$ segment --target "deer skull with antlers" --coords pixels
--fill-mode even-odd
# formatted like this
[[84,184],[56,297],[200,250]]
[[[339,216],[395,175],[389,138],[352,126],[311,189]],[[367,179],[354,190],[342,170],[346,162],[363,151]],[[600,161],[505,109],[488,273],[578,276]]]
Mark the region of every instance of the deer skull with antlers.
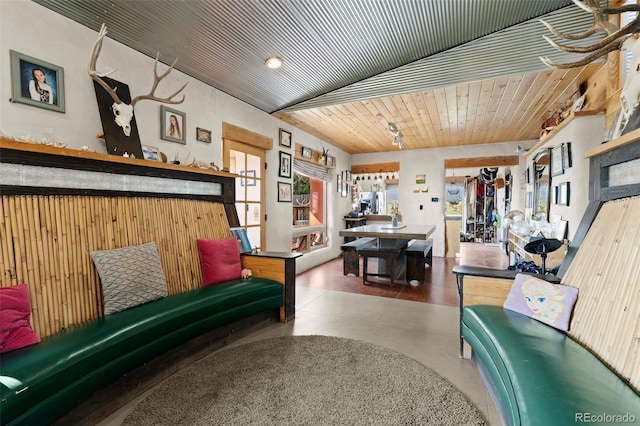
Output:
[[623,88],[620,98],[622,106],[622,111],[625,121],[630,117],[639,102],[640,94],[640,42],[634,35],[640,32],[640,14],[633,20],[621,28],[608,21],[605,14],[620,14],[624,12],[640,12],[640,4],[631,4],[613,8],[601,7],[598,0],[572,0],[576,5],[593,15],[594,23],[590,29],[579,34],[568,34],[559,31],[543,20],[539,20],[554,34],[567,40],[581,40],[599,32],[604,32],[608,35],[603,39],[591,45],[583,47],[578,47],[557,43],[546,36],[542,37],[555,48],[568,52],[589,54],[579,61],[568,63],[556,63],[545,57],[539,58],[550,67],[563,69],[587,65],[594,60],[616,50],[629,50],[632,54],[628,78]]
[[115,121],[118,126],[122,128],[126,136],[130,136],[131,128],[130,123],[133,117],[134,107],[137,102],[144,99],[147,99],[170,104],[181,104],[185,99],[184,93],[181,100],[174,100],[172,99],[185,89],[188,83],[186,83],[178,90],[166,98],[159,98],[155,96],[155,91],[160,81],[166,77],[173,69],[177,61],[177,57],[168,70],[158,77],[157,68],[159,53],[156,56],[154,67],[154,81],[149,95],[136,96],[129,105],[125,104],[118,96],[116,92],[117,87],[111,88],[102,78],[114,72],[118,68],[102,73],[96,72],[96,66],[97,60],[102,47],[102,42],[107,33],[106,26],[103,22],[97,39],[93,46],[89,64],[89,75],[110,94],[114,101],[112,108],[115,117]]

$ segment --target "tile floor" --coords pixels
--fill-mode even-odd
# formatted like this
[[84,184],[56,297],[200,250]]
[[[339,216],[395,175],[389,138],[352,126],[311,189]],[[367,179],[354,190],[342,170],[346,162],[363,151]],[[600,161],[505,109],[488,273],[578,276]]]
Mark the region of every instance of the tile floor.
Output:
[[[457,260],[434,258],[431,280],[438,269],[448,270],[436,283],[397,285],[392,287],[384,283],[363,286],[361,278],[352,277],[354,281],[343,279],[341,258],[298,275],[296,290],[296,319],[286,324],[272,324],[234,343],[238,345],[261,339],[281,336],[319,334],[351,338],[374,343],[397,351],[417,360],[446,378],[468,396],[491,425],[502,425],[501,421],[472,360],[458,358],[458,312],[457,303],[449,303],[450,296],[444,296],[452,291],[455,297],[455,281],[447,276],[452,275],[449,263],[472,264],[490,266],[504,261],[498,251],[476,244],[461,249],[461,255]],[[146,394],[134,400],[102,422],[101,426],[118,425]],[[338,269],[344,285],[332,289],[336,280],[331,278]],[[407,300],[401,296],[408,285],[412,296]],[[426,288],[433,284],[443,288],[431,292]],[[430,294],[440,294],[429,302]],[[465,253],[473,253],[472,257],[465,257]],[[489,261],[494,254],[496,261]]]

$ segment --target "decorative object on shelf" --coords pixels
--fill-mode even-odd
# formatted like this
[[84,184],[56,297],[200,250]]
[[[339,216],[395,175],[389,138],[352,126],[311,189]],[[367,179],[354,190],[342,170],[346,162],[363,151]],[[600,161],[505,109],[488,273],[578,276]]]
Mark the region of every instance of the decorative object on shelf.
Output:
[[244,170],[239,172],[241,176],[246,176],[246,178],[242,178],[241,181],[241,186],[245,186],[245,179],[246,181],[246,185],[247,187],[251,186],[255,186],[257,185],[255,177],[256,177],[256,170],[250,170],[244,171]]
[[161,135],[161,139],[182,144],[186,144],[186,135],[184,131],[186,127],[186,113],[162,105],[160,109]]
[[161,161],[160,151],[157,147],[142,145],[142,149],[143,157],[146,160],[157,161]]
[[205,128],[196,127],[196,140],[201,142],[210,143],[211,143],[212,139],[212,134],[211,130],[203,129]]
[[278,177],[291,178],[291,158],[292,158],[291,154],[281,151],[279,153],[279,168]]
[[[173,69],[177,61],[177,57],[166,72],[158,77],[157,68],[159,53],[157,54],[154,66],[154,81],[149,95],[136,96],[128,105],[119,97],[121,91],[116,92],[117,86],[113,87],[103,78],[117,69],[99,73],[96,69],[97,60],[101,49],[103,40],[107,33],[106,26],[103,22],[97,39],[93,46],[89,64],[89,74],[93,80],[105,90],[112,98],[114,102],[111,106],[115,119],[116,124],[121,127],[126,137],[130,135],[131,128],[130,123],[133,117],[134,107],[138,101],[146,99],[157,101],[162,103],[179,104],[183,102],[185,98],[184,94],[181,100],[176,101],[172,99],[183,91],[188,82],[175,92],[166,98],[159,98],[155,96],[155,91],[160,81],[166,77]],[[175,139],[184,139],[181,137]]]
[[311,148],[303,146],[301,152],[302,157],[307,159],[311,159],[312,157],[312,152]]
[[325,149],[323,146],[322,148],[322,155],[320,155],[318,159],[318,163],[322,165],[327,165],[328,149]]
[[552,149],[551,162],[551,177],[556,176],[564,174],[563,163],[563,144],[556,146]]
[[563,169],[566,170],[572,167],[571,142],[567,142],[562,144],[562,155]]
[[568,182],[564,182],[559,184],[559,200],[558,204],[562,206],[569,206],[570,204],[570,183]]
[[328,167],[332,167],[334,166],[335,158],[331,156],[327,156],[326,159],[326,166]]
[[292,198],[291,183],[279,182],[277,182],[278,188],[278,202],[292,202]]
[[12,50],[10,49],[11,61],[12,98],[9,100],[15,103],[21,103],[47,109],[58,112],[65,113],[64,69],[61,67]]
[[281,128],[279,130],[279,145],[282,146],[290,148],[292,145],[292,136],[291,132],[289,132]]
[[399,203],[396,202],[391,204],[390,209],[390,214],[392,218],[392,226],[394,227],[398,227],[398,222],[400,213],[399,208]]
[[554,42],[548,37],[544,36],[545,40],[556,48],[567,52],[590,53],[582,59],[569,63],[557,63],[552,61],[547,57],[540,57],[543,63],[552,68],[566,69],[586,65],[598,58],[617,50],[626,50],[632,53],[632,57],[629,63],[628,77],[622,89],[620,97],[622,112],[612,138],[617,138],[626,127],[639,103],[640,91],[640,75],[638,71],[640,64],[640,42],[638,38],[634,37],[640,27],[640,14],[636,14],[634,18],[621,29],[610,21],[611,15],[620,15],[625,12],[640,12],[640,4],[632,4],[615,7],[606,8],[606,13],[600,6],[600,0],[574,0],[575,4],[582,9],[591,13],[594,19],[594,23],[591,29],[576,35],[562,33],[545,21],[540,20],[554,35],[569,40],[579,40],[584,39],[598,31],[606,33],[605,44],[601,41],[582,47],[575,47]]

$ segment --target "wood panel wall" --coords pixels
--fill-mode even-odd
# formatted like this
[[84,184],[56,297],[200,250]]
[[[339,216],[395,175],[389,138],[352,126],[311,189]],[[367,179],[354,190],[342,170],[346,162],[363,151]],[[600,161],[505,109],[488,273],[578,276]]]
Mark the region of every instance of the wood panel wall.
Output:
[[216,202],[171,198],[15,195],[1,197],[0,212],[0,287],[27,282],[30,292],[32,311],[31,323],[38,336],[44,337],[67,327],[102,315],[102,295],[98,275],[88,252],[156,242],[167,282],[169,295],[196,288],[201,285],[201,271],[196,239],[229,237],[229,226],[224,204]]
[[579,295],[574,311],[569,333],[572,337],[596,353],[600,358],[625,379],[629,381],[636,390],[640,389],[640,225],[637,216],[640,209],[640,196],[607,202],[601,209],[563,278],[563,284],[579,288]]

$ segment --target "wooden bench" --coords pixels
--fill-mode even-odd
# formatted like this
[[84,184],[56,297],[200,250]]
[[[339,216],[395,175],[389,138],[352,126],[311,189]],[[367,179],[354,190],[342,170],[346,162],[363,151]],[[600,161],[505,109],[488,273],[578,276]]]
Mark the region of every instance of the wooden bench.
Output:
[[432,264],[432,255],[433,239],[428,239],[426,240],[412,240],[405,250],[406,258],[406,280],[409,281],[415,280],[424,283],[425,275],[425,263],[431,266]]
[[360,274],[359,259],[359,255],[357,251],[358,248],[371,243],[375,244],[376,239],[367,237],[368,238],[359,238],[343,244],[341,246],[343,253],[343,273],[345,276],[351,273],[358,277]]
[[[358,254],[363,258],[363,285],[367,282],[369,276],[388,277],[393,286],[394,280],[402,274],[404,263],[404,249],[406,244],[406,240],[397,240],[392,244],[385,246],[380,246],[376,242],[364,244],[357,249]],[[378,273],[368,273],[368,261],[370,257],[379,259],[378,269]]]

